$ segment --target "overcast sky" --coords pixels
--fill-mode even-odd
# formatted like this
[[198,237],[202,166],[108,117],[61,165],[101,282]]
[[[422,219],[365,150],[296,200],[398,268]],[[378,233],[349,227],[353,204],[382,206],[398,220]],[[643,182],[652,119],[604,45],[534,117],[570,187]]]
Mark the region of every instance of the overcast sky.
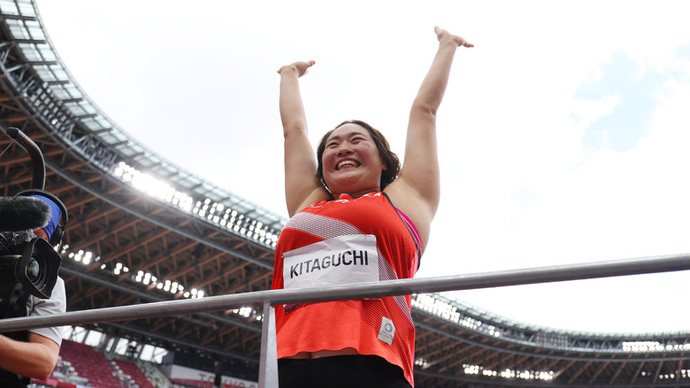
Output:
[[[687,25],[690,3],[679,1],[484,1],[354,1],[342,2],[114,0],[37,0],[48,34],[66,66],[85,92],[117,124],[148,147],[186,169],[278,214],[286,215],[283,193],[282,136],[278,108],[279,67],[292,61],[314,59],[317,64],[300,80],[313,143],[326,131],[345,119],[363,119],[382,131],[401,155],[409,108],[438,45],[432,29],[436,24],[468,39],[476,47],[457,51],[450,83],[437,120],[442,174],[442,200],[418,277],[474,273],[690,252],[690,152],[690,36]],[[459,292],[455,296],[485,310],[527,323],[574,330],[627,332],[690,330],[686,297],[690,291],[690,271],[676,273]]]

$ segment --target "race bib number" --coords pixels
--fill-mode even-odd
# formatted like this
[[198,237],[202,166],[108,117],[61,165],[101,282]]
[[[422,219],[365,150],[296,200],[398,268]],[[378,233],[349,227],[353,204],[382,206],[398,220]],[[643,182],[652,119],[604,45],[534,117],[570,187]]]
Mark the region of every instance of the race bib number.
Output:
[[372,235],[350,235],[341,236],[316,243],[290,251],[284,253],[283,271],[284,289],[328,286],[379,281],[378,256],[376,245],[376,237]]

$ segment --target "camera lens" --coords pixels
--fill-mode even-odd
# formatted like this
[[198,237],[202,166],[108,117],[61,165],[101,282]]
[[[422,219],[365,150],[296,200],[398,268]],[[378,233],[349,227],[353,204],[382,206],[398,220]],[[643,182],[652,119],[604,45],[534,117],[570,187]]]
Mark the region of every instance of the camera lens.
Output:
[[37,260],[31,258],[26,268],[26,275],[28,279],[32,282],[36,282],[39,278],[40,270],[40,266]]

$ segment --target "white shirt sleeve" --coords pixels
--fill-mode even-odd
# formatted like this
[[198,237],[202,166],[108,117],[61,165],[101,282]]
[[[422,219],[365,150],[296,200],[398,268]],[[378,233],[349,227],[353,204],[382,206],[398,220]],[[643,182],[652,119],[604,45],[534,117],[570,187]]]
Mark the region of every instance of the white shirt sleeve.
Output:
[[[30,296],[27,302],[27,310],[30,316],[47,316],[64,313],[66,310],[66,297],[64,280],[58,277],[50,298],[48,299],[42,299]],[[63,331],[63,327],[49,327],[45,328],[30,329],[29,332],[35,333],[50,339],[60,345],[62,340]]]

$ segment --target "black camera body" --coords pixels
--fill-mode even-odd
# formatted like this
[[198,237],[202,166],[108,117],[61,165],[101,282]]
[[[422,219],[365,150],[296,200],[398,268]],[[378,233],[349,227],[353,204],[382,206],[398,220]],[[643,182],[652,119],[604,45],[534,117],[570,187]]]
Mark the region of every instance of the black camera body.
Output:
[[[66,209],[60,200],[50,193],[40,190],[28,190],[11,197],[0,197],[0,287],[15,284],[21,284],[27,292],[39,298],[45,299],[49,298],[57,279],[61,258],[55,249],[60,245],[67,217]],[[36,236],[33,231],[45,227],[51,219],[51,207],[43,200],[31,195],[35,195],[48,199],[61,211],[60,222],[56,225],[49,242]]]

